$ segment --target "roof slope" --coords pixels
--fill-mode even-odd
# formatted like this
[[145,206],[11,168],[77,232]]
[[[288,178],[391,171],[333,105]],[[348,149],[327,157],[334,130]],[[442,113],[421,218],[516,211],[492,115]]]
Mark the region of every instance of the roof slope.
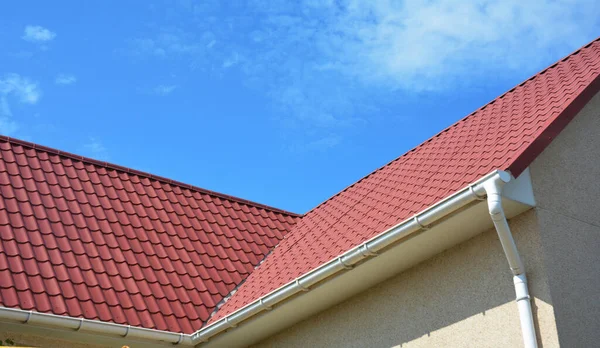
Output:
[[600,88],[600,41],[595,41],[526,81],[412,150],[352,185],[306,214],[274,251],[220,309],[211,321],[219,319],[300,276],[419,212],[496,169],[509,170],[517,177],[566,125]]
[[4,306],[176,332],[192,333],[202,327],[218,303],[246,278],[290,229],[298,215],[251,202],[201,189],[143,173],[5,137],[0,137],[0,305]]

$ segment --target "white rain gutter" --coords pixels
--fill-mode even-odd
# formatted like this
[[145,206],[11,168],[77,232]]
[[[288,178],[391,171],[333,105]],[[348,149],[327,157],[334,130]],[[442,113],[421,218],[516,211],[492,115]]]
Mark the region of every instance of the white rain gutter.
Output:
[[270,310],[274,306],[300,292],[310,291],[311,287],[332,276],[351,268],[367,258],[374,257],[382,250],[418,232],[424,231],[444,218],[474,202],[482,200],[487,196],[491,215],[499,235],[509,263],[515,277],[515,286],[521,319],[523,334],[527,348],[537,347],[526,281],[522,264],[507,223],[501,204],[501,187],[511,179],[511,175],[503,171],[494,171],[452,195],[371,239],[313,270],[286,284],[264,296],[190,335],[142,328],[85,319],[36,312],[10,308],[0,307],[0,319],[47,327],[55,327],[116,337],[156,341],[178,345],[192,346],[204,342],[230,328],[235,327],[242,322],[264,311]]
[[66,329],[71,329],[76,332],[82,332],[93,333],[116,337],[131,339],[139,339],[155,341],[166,343],[188,345],[193,345],[190,335],[164,331],[136,327],[80,318],[70,317],[11,308],[0,307],[0,319],[3,320],[13,321],[45,327],[52,327]]
[[508,177],[499,176],[500,180],[492,180],[485,183],[484,186],[487,196],[489,213],[494,224],[512,273],[515,289],[516,297],[520,318],[523,339],[525,348],[538,348],[530,298],[524,266],[518,251],[505,215],[502,205],[502,189],[505,184],[510,181],[511,177],[507,172]]
[[494,171],[470,185],[410,218],[376,236],[368,241],[348,251],[336,258],[305,274],[249,304],[203,328],[192,335],[192,339],[195,344],[208,341],[209,339],[226,330],[234,327],[253,316],[270,309],[277,304],[301,292],[310,291],[311,287],[325,279],[351,268],[367,258],[374,257],[382,250],[413,234],[427,229],[440,220],[461,209],[473,202],[485,199],[487,191],[485,187],[495,187],[493,183],[509,182],[512,175],[503,171]]

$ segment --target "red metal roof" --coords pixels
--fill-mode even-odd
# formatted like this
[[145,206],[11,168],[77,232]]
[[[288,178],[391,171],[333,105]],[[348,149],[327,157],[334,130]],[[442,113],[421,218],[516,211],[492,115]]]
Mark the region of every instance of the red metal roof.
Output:
[[6,137],[0,137],[0,306],[71,316],[176,332],[191,333],[203,326],[218,303],[242,282],[289,231],[298,215],[237,198],[220,194],[129,169],[89,159]]
[[600,89],[600,41],[596,40],[511,90],[405,154],[352,185],[306,214],[274,251],[219,310],[210,322],[225,316],[369,239],[437,202],[496,169],[509,170],[516,178]]

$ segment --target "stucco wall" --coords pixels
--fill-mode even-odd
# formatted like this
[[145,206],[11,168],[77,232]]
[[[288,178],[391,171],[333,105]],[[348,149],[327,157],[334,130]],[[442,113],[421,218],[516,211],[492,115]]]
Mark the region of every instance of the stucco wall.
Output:
[[[499,240],[494,230],[490,230],[427,261],[347,301],[298,324],[256,345],[258,347],[423,347],[449,346],[472,347],[522,347],[521,334],[511,277]],[[553,310],[543,268],[544,263],[539,247],[540,243],[535,212],[531,210],[509,222],[527,266],[542,347],[558,347]]]
[[126,346],[133,348],[157,348],[172,347],[173,345],[169,343],[165,343],[161,344],[157,342],[140,341],[119,337],[98,335],[84,331],[78,332],[71,330],[64,330],[45,327],[40,327],[33,324],[24,325],[16,322],[0,322],[0,340],[4,340],[8,338],[14,340],[17,345],[22,346],[48,348],[62,347],[69,348],[119,348]]
[[[49,348],[61,347],[70,348],[105,348],[108,346],[102,345],[102,346],[91,343],[87,344],[70,341],[33,334],[27,332],[9,331],[4,331],[2,325],[0,325],[0,340],[12,339],[16,344],[18,346]],[[118,345],[119,348],[124,345]]]
[[554,305],[560,344],[565,347],[596,347],[600,345],[600,94],[598,94],[536,160],[531,167],[532,178],[537,204],[541,239],[544,251],[548,280]]

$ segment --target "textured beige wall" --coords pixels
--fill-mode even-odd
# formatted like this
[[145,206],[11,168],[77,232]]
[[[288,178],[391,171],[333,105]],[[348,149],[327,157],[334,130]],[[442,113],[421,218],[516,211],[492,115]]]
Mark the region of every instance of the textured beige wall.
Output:
[[[351,299],[298,324],[256,345],[258,347],[434,347],[440,346],[481,347],[517,347],[522,346],[519,318],[515,302],[511,275],[499,241],[494,230],[490,230],[384,282]],[[531,210],[509,222],[527,266],[542,347],[557,347],[558,342],[548,287],[543,269],[544,262],[539,247],[540,243],[535,212]]]
[[39,327],[32,324],[21,324],[14,322],[0,322],[0,340],[4,340],[8,338],[13,339],[17,345],[26,346],[48,348],[60,347],[71,348],[119,348],[126,346],[133,348],[155,348],[174,347],[169,343],[156,343],[145,341],[138,341],[119,337],[98,335],[86,332],[76,332],[73,330],[63,330]]
[[[2,330],[2,326],[0,324],[0,340],[5,340],[8,338],[13,339],[17,346],[37,347],[44,348],[54,348],[58,347],[73,348],[105,348],[108,346],[102,346],[91,344],[77,343],[69,341],[37,335],[25,332],[7,331]],[[117,347],[122,347],[122,344]]]
[[533,186],[538,206],[537,211],[540,227],[540,233],[552,301],[555,309],[556,321],[561,347],[600,347],[600,94],[598,94],[536,160],[531,167]]

